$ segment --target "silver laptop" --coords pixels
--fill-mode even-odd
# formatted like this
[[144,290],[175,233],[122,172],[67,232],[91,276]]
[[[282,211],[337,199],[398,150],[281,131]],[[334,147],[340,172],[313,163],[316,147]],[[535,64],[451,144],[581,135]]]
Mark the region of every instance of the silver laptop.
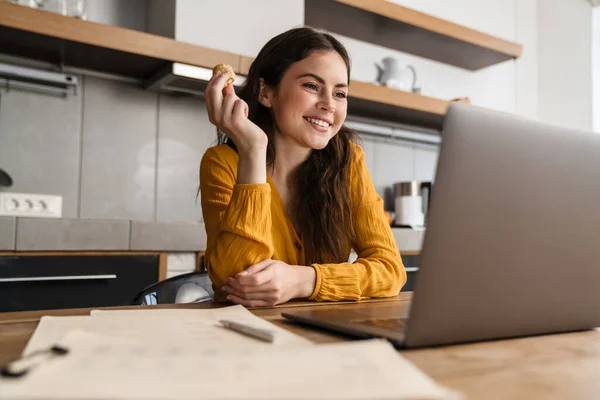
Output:
[[600,325],[600,135],[546,125],[519,117],[463,105],[452,105],[444,120],[442,141],[418,275],[408,319],[401,303],[380,308],[377,315],[339,310],[296,311],[284,314],[289,319],[358,337],[386,337],[399,347],[419,347],[589,329]]

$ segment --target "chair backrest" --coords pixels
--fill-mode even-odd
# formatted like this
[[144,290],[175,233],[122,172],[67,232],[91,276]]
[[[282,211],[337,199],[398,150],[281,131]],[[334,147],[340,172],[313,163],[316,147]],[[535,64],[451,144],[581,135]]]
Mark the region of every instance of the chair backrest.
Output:
[[145,288],[136,295],[131,303],[134,305],[150,305],[163,304],[192,303],[212,301],[214,297],[213,287],[206,271],[195,272],[179,275],[153,284]]

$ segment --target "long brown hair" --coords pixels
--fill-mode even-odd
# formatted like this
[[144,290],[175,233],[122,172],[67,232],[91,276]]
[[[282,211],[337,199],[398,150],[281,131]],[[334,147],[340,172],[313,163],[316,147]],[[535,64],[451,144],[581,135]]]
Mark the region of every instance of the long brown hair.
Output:
[[[331,139],[326,147],[320,150],[313,150],[306,161],[298,168],[295,178],[293,216],[305,245],[305,258],[308,265],[315,263],[347,261],[348,252],[355,237],[354,226],[352,218],[352,196],[350,192],[350,168],[353,163],[352,142],[357,140],[355,134],[343,125],[338,133]],[[351,68],[349,55],[343,45],[331,35],[308,27],[302,27],[289,30],[271,39],[261,50],[251,66],[246,81],[237,95],[249,105],[248,118],[262,128],[269,138],[267,152],[267,165],[272,166],[275,160],[276,150],[274,136],[276,132],[274,119],[270,109],[264,106],[258,101],[260,89],[260,78],[264,79],[266,86],[277,89],[286,71],[292,64],[305,58],[315,51],[335,51],[340,55],[346,64],[349,82]],[[218,140],[220,144],[225,143],[235,149],[234,143],[218,130]]]

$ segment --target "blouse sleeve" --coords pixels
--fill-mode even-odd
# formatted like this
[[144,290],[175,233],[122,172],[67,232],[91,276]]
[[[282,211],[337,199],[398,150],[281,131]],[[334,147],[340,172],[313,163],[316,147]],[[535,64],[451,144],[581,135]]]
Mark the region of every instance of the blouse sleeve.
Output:
[[356,144],[354,156],[355,167],[350,180],[354,203],[353,214],[353,222],[356,232],[356,242],[352,245],[359,257],[352,263],[322,264],[312,264],[316,271],[316,285],[310,299],[319,300],[358,300],[371,297],[391,297],[397,295],[407,279],[405,270],[393,234],[384,214],[383,201],[375,190],[366,165],[362,149]]
[[271,192],[269,184],[236,184],[237,166],[237,155],[222,154],[230,150],[213,148],[207,150],[201,161],[200,170],[200,187],[202,211],[207,233],[207,246],[205,254],[205,264],[210,278],[215,286],[219,288],[225,283],[227,278],[234,275],[250,266],[273,256],[273,245],[271,235]]

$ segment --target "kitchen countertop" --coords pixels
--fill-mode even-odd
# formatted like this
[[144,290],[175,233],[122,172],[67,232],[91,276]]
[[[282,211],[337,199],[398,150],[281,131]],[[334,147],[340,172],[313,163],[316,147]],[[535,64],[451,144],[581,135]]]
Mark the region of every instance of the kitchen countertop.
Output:
[[[204,251],[206,247],[206,234],[204,224],[200,222],[155,222],[151,221],[72,219],[67,218],[52,219],[11,217],[0,217],[0,251],[158,251],[189,252]],[[424,232],[405,228],[392,228],[400,252],[420,252]]]
[[53,219],[10,217],[0,217],[0,251],[159,251],[192,252],[201,251],[206,248],[206,234],[204,224],[200,222],[163,222],[120,220],[71,219],[67,218]]

